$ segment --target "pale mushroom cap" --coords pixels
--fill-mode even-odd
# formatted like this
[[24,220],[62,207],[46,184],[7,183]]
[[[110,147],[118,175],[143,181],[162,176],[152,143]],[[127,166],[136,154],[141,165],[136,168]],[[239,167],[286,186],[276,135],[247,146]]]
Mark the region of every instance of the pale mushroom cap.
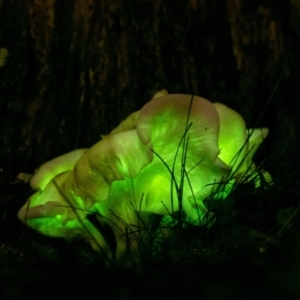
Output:
[[41,165],[37,171],[33,176],[30,181],[31,187],[35,190],[43,190],[52,179],[57,175],[64,172],[72,170],[78,160],[84,153],[88,149],[77,149],[63,155],[57,157]]
[[110,135],[93,146],[83,155],[77,163],[73,171],[75,173],[76,183],[79,191],[78,194],[84,199],[88,198],[94,203],[101,201],[105,201],[109,196],[111,182],[123,180],[127,177],[131,178],[137,176],[140,171],[143,167],[151,162],[153,155],[151,151],[140,142],[136,132],[136,130],[127,130]]
[[[170,144],[173,148],[178,145],[184,134],[187,127],[191,122],[192,124],[188,131],[190,151],[213,162],[219,154],[218,143],[219,119],[217,111],[211,103],[207,100],[198,96],[175,94],[154,98],[141,109],[137,125],[137,133],[142,143],[145,145],[153,144],[155,151],[160,148],[166,147]],[[190,108],[190,113],[188,123],[187,120]]]
[[218,143],[220,151],[219,158],[227,164],[233,167],[233,171],[240,167],[240,165],[248,151],[247,135],[245,122],[239,113],[229,108],[225,105],[220,103],[213,103],[213,105],[216,109],[218,113],[220,122],[219,137]]

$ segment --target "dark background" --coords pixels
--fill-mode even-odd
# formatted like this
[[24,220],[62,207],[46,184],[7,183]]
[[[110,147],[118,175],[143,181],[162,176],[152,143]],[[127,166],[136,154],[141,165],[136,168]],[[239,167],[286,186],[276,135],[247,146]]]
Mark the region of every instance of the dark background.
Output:
[[[1,0],[0,5],[0,47],[8,50],[5,64],[0,68],[0,105],[1,109],[0,142],[0,166],[4,173],[15,175],[21,171],[31,172],[44,161],[78,147],[89,147],[100,139],[100,134],[106,134],[131,112],[138,109],[149,100],[156,91],[165,88],[171,93],[197,94],[214,102],[222,102],[236,110],[244,117],[249,127],[256,125],[269,127],[271,133],[267,143],[266,152],[271,161],[270,166],[273,176],[288,174],[299,166],[299,126],[298,117],[299,105],[300,1],[295,0],[265,1],[235,0],[219,1],[215,0],[163,1],[146,0],[138,1],[113,1],[87,0],[65,1],[46,0],[25,1]],[[258,118],[269,103],[261,119]],[[275,90],[273,98],[268,102]]]
[[[162,87],[172,93],[196,94],[212,101],[224,103],[240,113],[249,127],[268,127],[271,133],[256,157],[256,162],[263,162],[272,175],[276,189],[253,202],[242,201],[237,201],[238,221],[263,232],[274,222],[277,210],[299,206],[300,126],[299,118],[300,95],[300,0],[187,0],[183,1],[165,0],[67,0],[0,0],[0,136],[1,226],[0,254],[1,282],[9,299],[24,299],[23,291],[50,300],[50,294],[63,294],[62,286],[78,296],[86,297],[82,284],[77,285],[77,279],[86,276],[85,285],[92,282],[95,288],[100,281],[111,299],[141,299],[136,286],[142,287],[142,294],[145,299],[156,289],[164,299],[184,299],[188,290],[193,297],[200,291],[211,299],[266,299],[262,294],[275,299],[293,299],[299,283],[300,220],[294,223],[288,239],[269,249],[265,264],[253,265],[253,260],[263,260],[254,256],[247,240],[239,250],[226,255],[227,260],[215,268],[202,262],[194,268],[182,267],[175,270],[168,264],[152,269],[147,280],[139,276],[131,278],[127,273],[99,273],[94,280],[74,267],[70,248],[63,248],[64,263],[53,263],[55,252],[48,255],[49,248],[39,245],[39,255],[33,245],[39,236],[31,234],[27,240],[21,237],[24,227],[16,218],[17,211],[25,202],[31,191],[28,186],[16,181],[16,176],[21,172],[31,173],[43,162],[75,148],[88,147],[99,141],[101,134],[106,134],[130,113],[141,108]],[[36,285],[42,286],[45,292],[37,294]],[[50,259],[34,260],[42,253]],[[57,277],[57,269],[61,270],[64,277]],[[228,240],[224,243],[234,245],[235,241]],[[218,262],[224,253],[219,251]]]

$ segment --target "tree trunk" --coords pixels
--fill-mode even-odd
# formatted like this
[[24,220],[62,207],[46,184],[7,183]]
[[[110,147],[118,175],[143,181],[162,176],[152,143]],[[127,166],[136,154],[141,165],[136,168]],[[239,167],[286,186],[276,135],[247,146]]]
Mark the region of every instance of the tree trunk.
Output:
[[0,0],[0,53],[1,157],[0,166],[6,174],[15,175],[21,171],[30,172],[45,160],[79,147],[89,147],[100,139],[100,134],[106,134],[131,112],[138,109],[149,100],[156,91],[165,88],[171,93],[197,94],[212,101],[224,103],[241,113],[249,126],[267,126],[272,131],[266,149],[271,165],[271,171],[275,174],[292,172],[300,162],[298,153],[299,139],[299,124],[298,120],[300,86],[298,78],[300,45],[299,41],[300,27],[300,0],[264,1],[232,0],[223,1],[213,0],[162,1],[148,0],[131,1],[77,0],[70,1],[48,0]]

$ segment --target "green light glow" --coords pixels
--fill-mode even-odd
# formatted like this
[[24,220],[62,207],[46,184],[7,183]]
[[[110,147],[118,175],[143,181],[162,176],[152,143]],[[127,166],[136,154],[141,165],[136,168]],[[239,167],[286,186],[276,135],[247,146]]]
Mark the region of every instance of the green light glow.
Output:
[[[81,236],[91,244],[94,249],[105,249],[107,246],[102,236],[86,218],[87,214],[96,212],[100,222],[110,224],[117,239],[117,258],[126,251],[126,239],[124,231],[133,229],[152,214],[159,214],[167,216],[179,210],[181,205],[186,216],[186,221],[201,226],[208,211],[203,201],[212,194],[216,200],[226,198],[238,180],[250,171],[255,173],[255,166],[252,162],[252,156],[268,133],[267,129],[255,129],[248,139],[249,133],[241,116],[225,105],[217,103],[213,104],[205,99],[195,96],[192,101],[190,95],[168,95],[164,91],[149,102],[139,111],[132,114],[109,134],[88,150],[80,149],[59,157],[43,165],[31,180],[32,187],[38,190],[19,211],[19,218],[28,225],[42,233],[50,236],[70,238]],[[133,234],[129,238],[132,245],[137,245],[137,238]],[[272,181],[271,176],[265,172],[266,181]]]

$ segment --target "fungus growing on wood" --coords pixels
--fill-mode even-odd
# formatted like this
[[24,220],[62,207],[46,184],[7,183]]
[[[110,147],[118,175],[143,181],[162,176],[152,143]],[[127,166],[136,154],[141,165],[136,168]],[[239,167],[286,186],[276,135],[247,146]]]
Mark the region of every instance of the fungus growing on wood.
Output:
[[[108,249],[105,240],[87,218],[88,214],[95,213],[100,223],[107,224],[111,227],[116,239],[116,259],[120,258],[127,251],[128,241],[133,249],[137,249],[138,239],[135,234],[125,236],[126,232],[134,231],[142,223],[146,224],[150,215],[155,214],[167,216],[181,210],[185,215],[186,221],[201,226],[209,211],[203,201],[222,186],[221,192],[216,193],[217,197],[225,198],[231,189],[232,183],[238,182],[250,168],[255,173],[255,166],[252,162],[252,156],[268,133],[267,129],[254,129],[249,133],[241,116],[236,112],[222,104],[212,103],[205,99],[197,96],[174,94],[169,94],[165,91],[160,91],[139,111],[132,114],[109,134],[89,149],[76,150],[44,164],[31,180],[31,186],[38,191],[28,199],[27,203],[22,207],[18,215],[20,219],[31,227],[46,235],[64,237],[68,239],[80,236],[87,240],[94,248]],[[271,177],[266,173],[265,179],[270,181]],[[226,188],[226,182],[230,182],[230,186]]]

